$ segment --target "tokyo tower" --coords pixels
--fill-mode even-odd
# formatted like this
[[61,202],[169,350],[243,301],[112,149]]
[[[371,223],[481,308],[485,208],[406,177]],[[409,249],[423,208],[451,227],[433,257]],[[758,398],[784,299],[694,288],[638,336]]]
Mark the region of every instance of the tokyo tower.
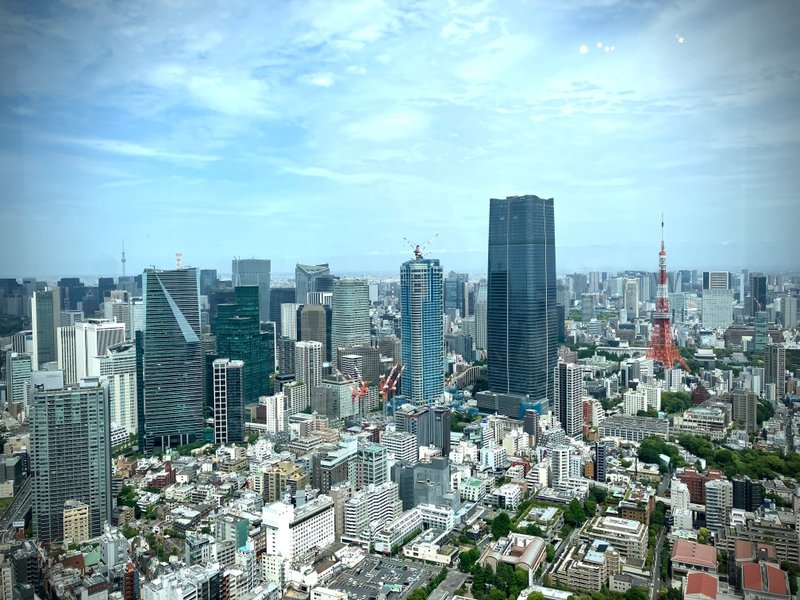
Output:
[[665,369],[674,367],[676,361],[687,371],[691,371],[676,347],[672,335],[671,318],[667,288],[666,254],[663,235],[664,223],[662,214],[661,229],[661,249],[659,255],[659,269],[656,308],[651,317],[653,326],[647,357],[661,363]]

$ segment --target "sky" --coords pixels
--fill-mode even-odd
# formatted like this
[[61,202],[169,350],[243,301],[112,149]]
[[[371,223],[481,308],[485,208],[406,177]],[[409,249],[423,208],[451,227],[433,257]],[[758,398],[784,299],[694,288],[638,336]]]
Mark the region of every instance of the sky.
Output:
[[120,275],[120,247],[125,239],[128,275],[151,265],[170,269],[181,251],[184,264],[229,272],[232,256],[271,258],[273,274],[292,272],[295,263],[330,262],[333,272],[395,272],[411,255],[409,244],[433,240],[428,251],[448,270],[486,271],[489,198],[528,194],[555,198],[557,271],[564,272],[631,268],[656,270],[662,211],[670,268],[798,270],[800,199],[800,12],[792,0],[736,1],[412,1],[204,1],[2,0],[0,12],[0,276]]

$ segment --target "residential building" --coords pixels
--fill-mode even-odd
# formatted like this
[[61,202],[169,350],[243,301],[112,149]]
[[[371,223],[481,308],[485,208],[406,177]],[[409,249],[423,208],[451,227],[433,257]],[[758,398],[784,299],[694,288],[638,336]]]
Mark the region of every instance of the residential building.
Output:
[[707,482],[713,480],[720,479],[724,476],[721,471],[717,469],[709,469],[706,473],[702,473],[691,467],[686,467],[678,473],[678,479],[682,482],[687,485],[690,496],[690,502],[694,504],[706,504],[706,490],[705,486]]
[[405,367],[401,377],[401,384],[403,395],[414,404],[422,405],[435,403],[443,394],[443,386],[444,350],[442,320],[443,314],[443,290],[442,269],[438,259],[423,258],[421,254],[414,259],[403,263],[401,267],[401,284],[400,305],[402,317],[401,327],[402,361]]
[[67,500],[81,501],[89,507],[89,536],[94,537],[101,535],[104,522],[110,521],[112,509],[110,420],[107,384],[96,379],[87,379],[67,387],[54,386],[51,390],[39,385],[34,389],[30,416],[31,470],[33,474],[32,516],[33,536],[46,543],[64,539],[63,514]]
[[585,393],[585,385],[583,379],[583,366],[578,364],[569,364],[559,361],[554,370],[554,414],[568,437],[580,436],[583,430],[582,404]]
[[557,558],[551,570],[551,577],[555,583],[562,585],[571,590],[593,594],[608,586],[610,577],[621,572],[620,554],[605,540],[598,539],[593,541],[587,541],[569,548]]
[[333,501],[329,496],[321,495],[298,507],[280,502],[272,503],[262,508],[262,522],[266,536],[266,553],[270,555],[278,555],[293,561],[306,559],[313,553],[321,551],[334,542],[335,538]]
[[231,360],[225,358],[213,360],[213,399],[214,421],[214,444],[222,445],[234,442],[244,442],[245,404],[244,392],[245,382],[245,363],[240,360]]
[[221,597],[222,581],[219,563],[208,563],[204,565],[198,564],[182,568],[173,572],[169,572],[143,584],[141,588],[141,600],[210,600]]
[[534,401],[541,400],[550,401],[554,396],[553,370],[557,361],[556,267],[553,200],[529,195],[490,200],[488,285],[487,298],[487,340],[489,389],[493,392],[525,395]]
[[655,436],[667,439],[669,434],[669,420],[651,417],[620,416],[616,415],[608,418],[602,421],[599,426],[599,437],[615,437],[630,441],[634,441],[641,442],[645,437]]
[[647,526],[637,521],[610,516],[597,516],[590,519],[580,531],[580,541],[591,543],[598,539],[608,541],[622,557],[644,561],[647,553]]
[[752,391],[741,389],[736,389],[727,396],[730,400],[732,404],[732,419],[741,425],[746,432],[751,433],[755,433],[758,428],[757,417],[758,399],[758,395]]
[[75,500],[68,500],[64,502],[63,513],[63,539],[76,544],[81,544],[90,538],[89,529],[89,506],[81,501]]
[[733,504],[733,485],[728,479],[718,479],[705,482],[706,504],[706,527],[713,532],[728,527],[730,520],[730,514]]
[[379,485],[370,484],[344,503],[344,528],[342,539],[346,542],[369,543],[373,528],[394,520],[402,514],[402,502],[398,496],[398,483],[387,481]]
[[595,455],[594,466],[594,478],[596,481],[605,483],[607,474],[607,463],[608,447],[606,443],[602,441],[596,441],[594,444]]
[[671,506],[670,511],[672,522],[672,529],[690,531],[693,529],[693,521],[692,512],[689,505],[691,500],[689,488],[686,484],[678,479],[671,480]]
[[303,383],[302,402],[301,411],[310,405],[310,389],[320,385],[322,381],[323,345],[317,341],[300,341],[295,344],[295,378],[298,383]]
[[786,379],[786,347],[782,344],[768,344],[765,349],[764,356],[765,384],[775,384],[776,394],[776,400],[780,402],[785,398],[786,392],[785,377]]
[[144,406],[143,441],[144,449],[149,452],[156,448],[167,448],[186,444],[202,438],[204,422],[204,356],[200,336],[200,318],[197,269],[189,268],[169,271],[146,269],[142,276],[145,310],[143,361],[143,392]]
[[138,434],[138,398],[139,390],[137,382],[137,351],[135,342],[128,341],[108,347],[106,355],[100,358],[100,375],[108,381],[111,422],[124,428],[130,434]]
[[732,507],[736,509],[742,509],[750,512],[754,512],[763,505],[764,499],[764,487],[762,483],[752,480],[746,476],[740,476],[732,479],[733,490]]

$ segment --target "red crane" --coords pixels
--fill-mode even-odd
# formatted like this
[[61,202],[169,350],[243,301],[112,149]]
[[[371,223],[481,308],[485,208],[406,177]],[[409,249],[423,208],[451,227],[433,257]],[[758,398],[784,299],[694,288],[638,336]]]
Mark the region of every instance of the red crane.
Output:
[[662,232],[661,247],[659,255],[659,273],[656,304],[656,308],[651,317],[653,325],[647,357],[661,363],[665,369],[672,368],[677,361],[686,371],[690,371],[688,365],[678,351],[672,336],[671,319],[667,289],[667,278],[666,255],[663,232],[664,226],[663,216],[662,214],[661,228]]

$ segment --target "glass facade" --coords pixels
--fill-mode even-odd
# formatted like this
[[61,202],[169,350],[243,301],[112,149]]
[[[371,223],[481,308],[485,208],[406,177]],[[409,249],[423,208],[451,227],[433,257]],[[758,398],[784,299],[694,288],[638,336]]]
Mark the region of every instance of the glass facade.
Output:
[[[307,304],[307,294],[316,291],[330,291],[330,269],[328,264],[311,265],[297,263],[295,273],[295,302],[298,304]],[[322,277],[325,281],[319,286],[316,285],[316,281]]]
[[332,342],[334,351],[330,355],[336,360],[336,351],[340,348],[370,345],[371,331],[369,289],[367,281],[359,279],[343,279],[335,281],[333,285],[332,312]]
[[443,389],[443,276],[441,267],[438,259],[425,259],[421,258],[405,262],[401,267],[402,362],[405,367],[401,381],[402,393],[407,399],[416,404],[431,404],[441,397]]
[[60,325],[61,316],[60,293],[58,289],[35,292],[32,298],[32,325],[34,350],[33,359],[33,369],[38,371],[45,363],[57,361],[57,329]]
[[234,259],[232,262],[232,278],[234,286],[257,286],[259,299],[259,319],[262,321],[270,321],[270,297],[271,269],[271,261],[266,259]]
[[217,357],[244,361],[244,397],[246,403],[257,403],[259,396],[271,395],[270,376],[274,367],[274,338],[270,332],[262,332],[260,325],[260,295],[259,288],[255,286],[237,286],[234,291],[235,303],[219,305],[216,324],[217,346]]
[[110,418],[107,386],[103,385],[73,386],[63,389],[37,391],[33,396],[30,422],[31,464],[33,475],[32,516],[33,535],[43,543],[63,539],[63,513],[65,500],[78,500],[89,506],[89,535],[93,538],[102,534],[105,522],[111,519],[112,500],[111,479]]
[[204,391],[203,387],[204,361],[201,340],[198,275],[195,268],[167,271],[145,270],[143,279],[145,314],[143,372],[144,449],[149,453],[154,447],[165,448],[185,444],[202,438],[204,425]]
[[491,391],[524,394],[535,400],[553,399],[553,370],[557,362],[558,346],[557,335],[556,273],[553,200],[530,196],[490,199],[487,318],[488,383]]

